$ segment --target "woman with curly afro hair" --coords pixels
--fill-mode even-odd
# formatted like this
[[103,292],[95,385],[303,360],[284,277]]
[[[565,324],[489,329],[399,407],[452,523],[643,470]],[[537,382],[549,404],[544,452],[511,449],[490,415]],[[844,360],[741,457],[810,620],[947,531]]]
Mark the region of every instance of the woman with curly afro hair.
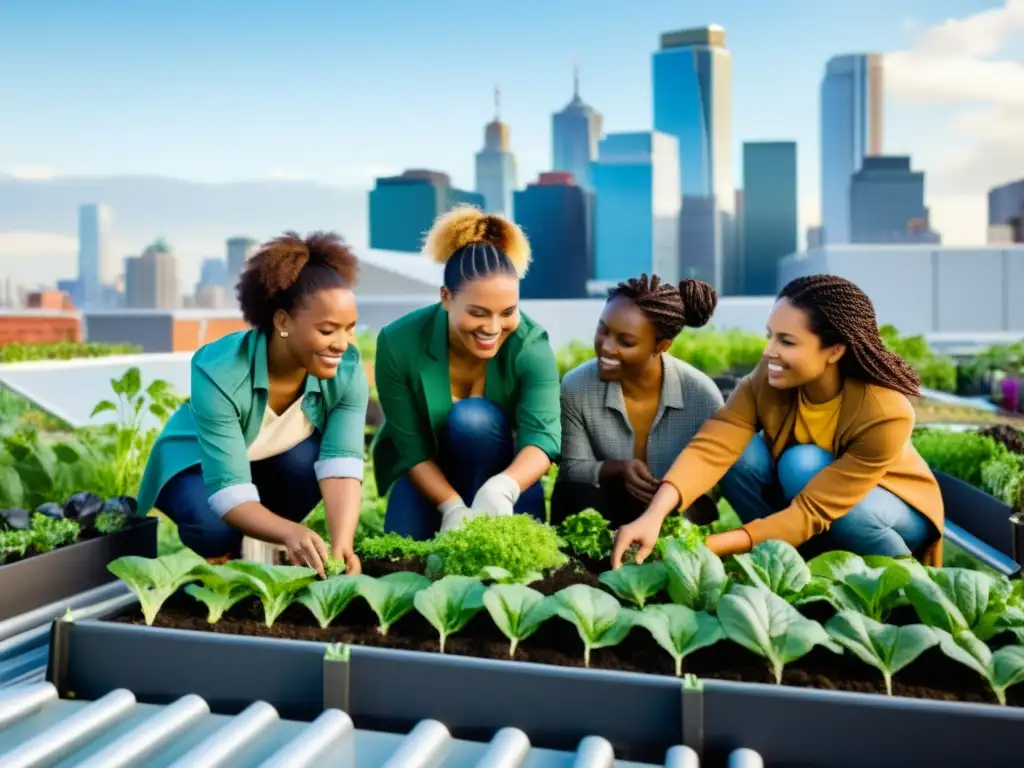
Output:
[[919,395],[919,379],[904,360],[886,348],[879,335],[874,308],[866,295],[850,281],[833,275],[813,275],[793,280],[782,289],[768,319],[768,341],[761,364],[735,390],[722,410],[709,420],[675,462],[644,513],[617,532],[612,563],[617,568],[629,546],[638,545],[637,559],[641,561],[651,553],[666,514],[704,493],[721,479],[721,491],[744,523],[740,529],[711,535],[705,544],[719,556],[741,553],[766,540],[779,539],[802,549],[805,557],[826,550],[843,550],[862,555],[913,556],[930,565],[941,565],[944,506],[936,478],[910,442],[916,416],[910,398]]
[[[559,473],[552,498],[552,523],[592,507],[616,526],[637,518],[657,491],[660,479],[708,418],[723,405],[722,393],[709,376],[667,352],[684,327],[704,327],[717,306],[717,294],[711,285],[694,279],[683,280],[678,286],[645,274],[621,283],[611,290],[596,329],[594,345],[595,358],[566,373],[561,383],[563,436]],[[701,523],[718,513],[708,497],[702,496],[686,515]]]
[[384,529],[421,540],[456,527],[473,515],[509,515],[517,511],[545,520],[545,502],[540,480],[557,458],[561,439],[558,370],[545,330],[519,311],[519,286],[530,260],[530,247],[522,231],[512,221],[462,205],[438,219],[425,239],[425,254],[445,267],[439,302],[401,317],[378,334],[375,376],[384,421],[373,443],[374,468],[380,494],[390,490]]
[[[352,546],[361,506],[365,420],[369,386],[353,336],[358,316],[353,290],[357,279],[357,259],[337,234],[317,232],[304,239],[291,231],[262,246],[245,265],[237,289],[242,315],[252,329],[231,334],[197,349],[191,361],[191,399],[171,417],[152,450],[142,483],[139,505],[143,513],[154,506],[176,522],[183,543],[207,559],[238,556],[243,535],[283,546],[291,563],[313,568],[323,577],[330,560],[343,561],[347,573],[361,571]],[[332,548],[300,521],[323,500]]]

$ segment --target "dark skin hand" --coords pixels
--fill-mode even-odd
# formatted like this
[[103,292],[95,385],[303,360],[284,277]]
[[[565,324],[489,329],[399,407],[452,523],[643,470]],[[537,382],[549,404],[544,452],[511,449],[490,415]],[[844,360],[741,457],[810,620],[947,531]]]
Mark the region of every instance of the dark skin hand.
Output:
[[637,458],[621,461],[607,461],[602,464],[600,478],[602,482],[615,478],[620,479],[629,493],[636,498],[645,503],[649,503],[661,483],[655,478],[646,464]]

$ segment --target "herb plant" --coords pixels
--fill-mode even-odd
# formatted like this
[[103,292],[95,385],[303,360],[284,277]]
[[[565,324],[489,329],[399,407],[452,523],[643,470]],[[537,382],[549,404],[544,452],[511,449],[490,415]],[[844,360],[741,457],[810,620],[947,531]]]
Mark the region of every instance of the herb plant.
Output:
[[513,657],[520,642],[528,638],[546,621],[555,615],[558,605],[552,597],[546,597],[536,590],[521,584],[497,584],[488,588],[482,597],[484,605],[495,624],[510,641],[509,656]]
[[874,667],[882,673],[887,694],[892,696],[892,677],[919,657],[924,652],[939,643],[939,637],[931,628],[924,625],[895,626],[882,624],[856,611],[846,610],[840,612],[826,623],[825,628],[833,640],[857,656],[861,661]]
[[584,645],[584,664],[589,668],[592,649],[617,645],[627,636],[635,624],[637,612],[623,607],[615,598],[596,588],[580,584],[567,587],[552,596],[556,604],[557,615],[574,624]]
[[660,646],[671,655],[675,663],[675,675],[681,677],[684,658],[692,652],[715,644],[725,636],[721,623],[716,616],[703,612],[693,611],[683,605],[652,605],[647,607],[639,614],[638,623],[646,629]]
[[137,594],[147,626],[152,624],[163,603],[184,584],[198,580],[198,567],[206,565],[206,561],[188,548],[175,553],[153,559],[136,556],[124,556],[109,563],[107,568]]
[[414,593],[414,607],[438,631],[440,652],[444,653],[447,637],[462,630],[469,620],[484,608],[483,598],[486,588],[479,580],[464,576],[447,576],[430,586]]
[[430,580],[421,574],[410,572],[395,572],[376,579],[363,575],[359,576],[358,589],[359,593],[367,602],[378,618],[378,629],[381,635],[386,635],[393,624],[409,612],[414,606],[414,600],[416,593],[430,586]]
[[618,569],[603,572],[599,577],[600,583],[609,588],[620,599],[643,609],[646,602],[666,587],[668,580],[668,570],[663,562],[654,561],[642,564],[625,564]]

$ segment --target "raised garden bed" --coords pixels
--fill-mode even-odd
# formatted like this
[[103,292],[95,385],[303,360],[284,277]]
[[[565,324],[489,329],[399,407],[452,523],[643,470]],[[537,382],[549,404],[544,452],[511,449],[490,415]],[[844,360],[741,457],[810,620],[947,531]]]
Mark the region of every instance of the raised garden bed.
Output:
[[31,515],[20,510],[7,510],[0,517],[0,620],[4,620],[111,582],[116,578],[107,567],[110,562],[129,555],[155,557],[157,553],[157,519],[135,516],[134,500],[122,499],[106,502],[90,494],[77,494],[62,507],[56,504],[45,505]]

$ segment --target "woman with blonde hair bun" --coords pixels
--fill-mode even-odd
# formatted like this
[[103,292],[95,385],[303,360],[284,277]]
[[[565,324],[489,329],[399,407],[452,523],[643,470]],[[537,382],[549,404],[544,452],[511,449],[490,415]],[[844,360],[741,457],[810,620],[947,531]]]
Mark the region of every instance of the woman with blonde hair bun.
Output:
[[508,219],[465,205],[439,217],[425,239],[424,254],[445,266],[440,301],[399,318],[381,331],[377,344],[375,379],[384,420],[371,449],[379,494],[390,492],[384,529],[420,540],[456,527],[471,516],[525,513],[544,520],[544,495],[539,481],[558,457],[561,440],[559,376],[545,329],[519,311],[519,286],[532,258],[529,243],[520,228]]

